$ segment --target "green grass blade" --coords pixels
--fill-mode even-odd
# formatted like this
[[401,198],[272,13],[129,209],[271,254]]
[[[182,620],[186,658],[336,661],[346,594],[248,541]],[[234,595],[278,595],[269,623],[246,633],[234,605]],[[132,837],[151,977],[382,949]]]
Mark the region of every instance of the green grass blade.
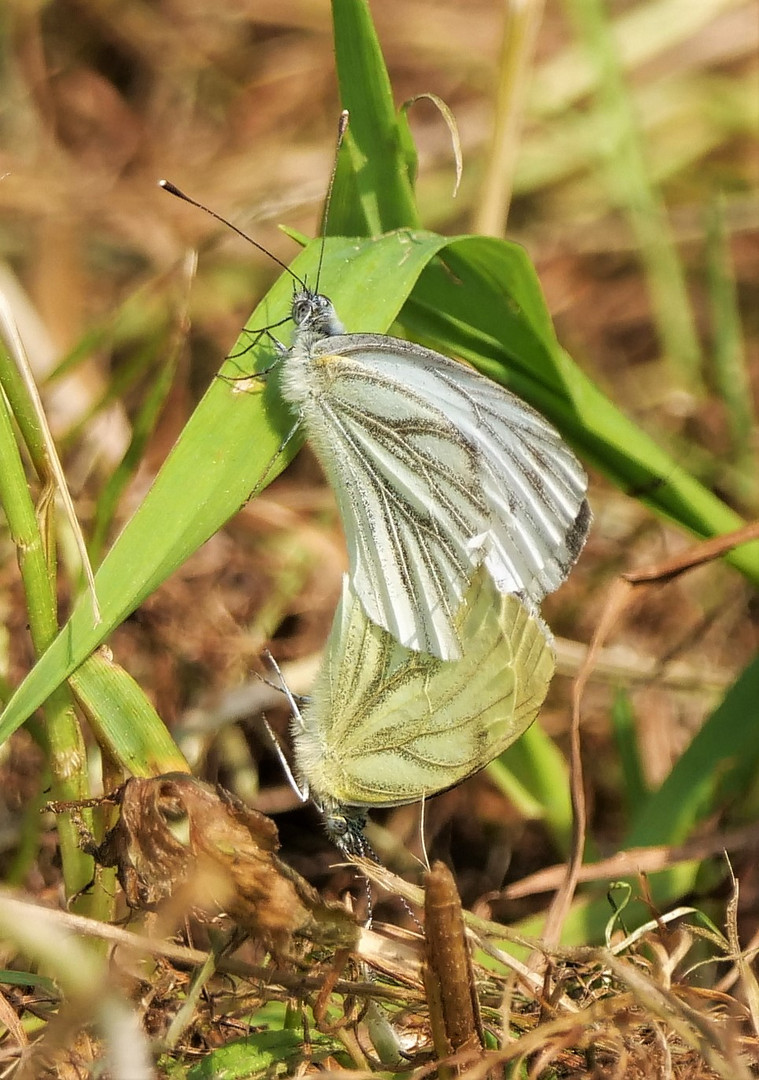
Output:
[[[603,943],[605,930],[614,910],[609,898],[595,899],[581,896],[575,901],[563,926],[561,941],[564,946],[598,944]],[[645,886],[657,911],[664,912],[673,907],[678,899],[693,891],[702,875],[703,864],[696,861],[684,862],[664,872],[647,875]],[[633,898],[623,911],[623,925],[631,931],[652,917],[651,907],[640,898],[644,887],[637,878],[622,879],[630,885]],[[539,938],[542,933],[545,919],[544,915],[536,915],[512,924],[511,931],[527,936]],[[509,945],[505,943],[504,948],[508,951],[513,951]]]
[[44,477],[50,473],[49,453],[38,413],[37,406],[17,364],[3,345],[0,354],[0,387],[7,400],[7,404],[19,429],[30,457],[38,476]]
[[[5,395],[11,379],[6,377],[15,373],[15,367],[8,356],[0,354],[0,462],[0,500],[17,555],[29,616],[29,628],[35,650],[40,652],[46,648],[57,629],[53,574],[46,555],[47,544],[33,503],[13,425],[15,415],[10,412],[14,402],[23,404],[23,399]],[[31,417],[27,414],[27,419],[19,428],[21,435],[28,430]],[[43,448],[40,442],[38,452]]]
[[[376,235],[401,227],[418,228],[420,223],[414,197],[412,178],[414,163],[409,160],[410,139],[405,114],[396,112],[389,78],[367,3],[363,0],[333,0],[332,6],[337,69],[342,105],[350,111],[349,133],[345,143],[345,155],[350,161],[355,182],[354,193],[360,205],[364,226],[360,234]],[[345,196],[345,166],[341,164],[341,171],[336,179],[334,213],[330,214],[330,233],[351,234],[344,225],[356,222],[356,206],[347,211]]]
[[744,506],[756,509],[759,499],[759,472],[757,459],[756,434],[759,429],[753,403],[753,395],[741,325],[741,318],[724,219],[724,203],[718,199],[711,209],[707,223],[707,277],[712,323],[712,364],[715,382],[725,407],[732,448],[735,477],[732,487]]
[[[681,47],[702,32],[712,22],[718,19],[731,6],[740,6],[741,0],[734,5],[731,0],[699,0],[698,4],[678,0],[654,0],[650,2],[614,10],[616,16],[611,26],[617,55],[624,71],[631,72],[668,53],[674,56]],[[585,49],[567,35],[567,45],[539,66],[533,77],[529,95],[531,112],[542,118],[566,115],[570,109],[598,90],[599,72]]]
[[[41,653],[53,639],[58,629],[55,584],[55,548],[46,535],[46,526],[52,534],[53,513],[52,488],[48,487],[46,497],[40,501],[39,518],[33,503],[16,438],[9,406],[12,399],[25,408],[26,397],[8,396],[0,389],[0,498],[17,554],[26,600],[30,633],[36,654]],[[45,723],[41,729],[48,764],[51,771],[53,796],[64,801],[81,799],[89,796],[86,747],[69,692],[56,684],[51,690],[45,711]],[[72,896],[84,886],[91,876],[92,860],[80,851],[76,831],[70,817],[67,813],[57,820],[64,880],[68,896]],[[16,370],[8,355],[0,355],[1,387],[11,383],[5,376]],[[19,432],[37,431],[36,408],[32,408]],[[47,460],[47,444],[43,438],[37,449],[42,452],[41,462],[44,468]],[[84,607],[92,618],[91,598],[88,592],[84,598]]]
[[627,815],[627,821],[632,821],[648,799],[649,793],[638,749],[638,744],[634,713],[629,693],[625,688],[618,688],[615,694],[610,716],[621,772],[621,795]]
[[[744,671],[700,730],[657,791],[647,796],[619,850],[682,843],[696,827],[720,806],[740,805],[744,795],[753,798],[756,773],[759,766],[759,726],[756,722],[757,704],[759,700],[759,659],[755,659]],[[646,885],[659,911],[667,911],[683,896],[697,888],[708,889],[725,869],[717,864],[689,861],[646,877]],[[562,940],[565,944],[600,942],[612,910],[607,899],[580,898],[575,903],[565,924]],[[633,928],[652,916],[650,907],[639,899],[642,885],[634,876],[625,879],[631,887],[634,900],[624,911],[625,924]],[[518,924],[517,930],[525,934],[540,936],[543,917],[535,917]]]
[[[103,621],[95,626],[87,596],[78,602],[69,622],[12,697],[0,719],[0,742],[7,738],[145,597],[243,505],[254,491],[272,480],[294,455],[300,443],[295,439],[283,453],[280,447],[293,426],[293,416],[278,396],[274,379],[243,386],[217,378],[201,401],[144,501],[106,557],[96,576]],[[366,242],[331,240],[325,246],[322,280],[349,328],[384,331],[399,310],[427,261],[446,243],[435,234],[402,232]],[[243,334],[224,370],[229,377],[269,366],[274,356],[273,346],[262,343],[250,350],[251,335]],[[289,312],[293,281],[283,275],[254,314],[249,325],[258,328],[275,323]],[[297,274],[312,278],[322,248],[319,241],[301,254],[293,265]]]
[[89,548],[93,565],[99,563],[108,532],[122,493],[140,466],[146,447],[158,421],[163,406],[170,392],[183,344],[175,341],[174,346],[159,368],[132,428],[132,436],[128,448],[98,497],[93,528]]
[[633,823],[623,846],[646,846],[656,844],[675,844],[683,841],[697,824],[718,805],[728,805],[738,799],[750,787],[759,763],[759,725],[757,721],[757,704],[759,700],[759,657],[746,668],[698,732],[657,791],[649,796]]
[[538,723],[534,723],[516,742],[487,767],[489,776],[515,804],[524,816],[543,821],[559,851],[566,853],[569,847],[572,831],[572,811],[567,762],[555,743],[543,730]]
[[94,732],[100,747],[108,752],[113,761],[133,776],[149,777],[171,772],[190,772],[189,766],[160,718],[140,687],[129,674],[101,650],[91,656],[70,676],[69,683]]
[[701,392],[701,350],[686,285],[684,269],[677,250],[664,203],[650,176],[633,103],[627,88],[613,33],[609,7],[603,0],[566,0],[566,6],[595,69],[597,81],[596,107],[602,132],[595,145],[605,169],[612,201],[624,210],[637,241],[648,283],[650,297],[663,352],[679,382],[694,392]]

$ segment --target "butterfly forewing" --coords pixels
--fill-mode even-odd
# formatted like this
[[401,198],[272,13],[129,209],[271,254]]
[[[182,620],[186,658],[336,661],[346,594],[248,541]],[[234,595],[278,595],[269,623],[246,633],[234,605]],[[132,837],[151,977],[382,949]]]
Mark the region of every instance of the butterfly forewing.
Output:
[[[334,490],[345,529],[353,584],[369,617],[410,648],[445,656],[460,654],[454,618],[480,554],[472,548],[472,537],[481,535],[487,530],[488,510],[477,478],[478,462],[476,448],[443,413],[412,388],[399,394],[398,372],[377,370],[343,353],[321,353],[308,370],[309,394],[301,403],[302,415],[313,445]],[[324,346],[344,339],[325,339]]]
[[516,594],[535,606],[562,583],[582,547],[591,520],[585,497],[587,480],[582,467],[551,425],[521,400],[467,366],[408,342],[381,335],[319,335],[303,333],[285,360],[284,392],[297,405],[316,451],[335,490],[346,534],[353,586],[368,616],[408,647],[449,659],[461,655],[455,617],[468,583],[478,565],[483,561],[500,592]]
[[526,595],[537,603],[563,581],[581,549],[589,521],[585,497],[587,479],[581,465],[552,426],[543,417],[506,390],[469,367],[416,345],[383,336],[353,335],[340,351],[348,357],[358,349],[363,367],[369,370],[390,370],[398,377],[400,358],[406,361],[401,368],[405,393],[420,393],[476,449],[479,477],[488,511],[487,522],[491,536],[488,564],[501,590]]
[[517,597],[499,594],[488,574],[479,571],[460,610],[456,626],[463,652],[462,658],[450,662],[404,648],[392,636],[369,620],[347,582],[333,628],[323,668],[301,726],[294,727],[296,758],[301,777],[321,807],[337,804],[375,806],[412,802],[455,785],[483,767],[516,739],[531,724],[544,698],[555,666],[548,628]]

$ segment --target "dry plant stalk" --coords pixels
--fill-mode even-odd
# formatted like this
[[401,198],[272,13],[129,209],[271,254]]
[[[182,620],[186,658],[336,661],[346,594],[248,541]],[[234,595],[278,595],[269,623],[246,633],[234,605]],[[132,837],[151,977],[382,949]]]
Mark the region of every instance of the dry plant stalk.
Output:
[[442,862],[436,861],[425,877],[425,959],[423,972],[434,1045],[439,1057],[444,1058],[461,1051],[475,1053],[482,1050],[483,1037],[477,992],[460,899],[452,873]]
[[759,539],[759,522],[754,522],[728,534],[698,543],[687,550],[658,564],[624,574],[612,586],[588,651],[574,684],[572,696],[571,751],[570,785],[573,811],[572,851],[562,880],[547,915],[543,939],[549,948],[558,944],[579,881],[585,845],[587,819],[580,742],[580,726],[582,699],[599,651],[631,602],[635,589],[669,581],[687,571],[720,557],[738,546]]

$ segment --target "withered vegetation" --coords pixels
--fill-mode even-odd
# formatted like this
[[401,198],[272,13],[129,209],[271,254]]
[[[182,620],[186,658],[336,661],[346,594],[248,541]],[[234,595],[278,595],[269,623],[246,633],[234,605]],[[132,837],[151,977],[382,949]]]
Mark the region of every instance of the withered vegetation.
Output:
[[[335,606],[346,558],[333,498],[308,452],[179,569],[114,633],[109,646],[155,705],[202,782],[183,774],[128,779],[104,759],[105,801],[72,809],[82,846],[96,855],[96,881],[115,909],[87,919],[64,903],[55,816],[45,813],[51,748],[37,719],[0,749],[0,1078],[134,1080],[285,1075],[523,1077],[545,1080],[739,1080],[759,1074],[759,838],[755,760],[747,756],[740,788],[734,759],[705,762],[689,827],[658,843],[632,828],[756,650],[755,603],[745,580],[721,560],[637,590],[612,610],[612,584],[633,567],[661,566],[693,543],[645,508],[646,491],[619,491],[596,472],[590,489],[596,523],[581,562],[544,613],[557,636],[559,671],[540,722],[560,752],[533,789],[512,780],[541,773],[516,745],[511,777],[481,775],[424,806],[376,812],[369,836],[384,865],[344,866],[311,807],[302,807],[284,779],[259,717],[286,737],[287,709],[280,692],[262,682],[261,649],[271,647],[295,692],[308,693]],[[327,7],[277,3],[123,5],[113,12],[72,0],[37,7],[11,0],[0,37],[3,135],[0,150],[0,285],[20,324],[95,562],[132,513],[277,267],[199,213],[168,200],[155,183],[166,175],[238,223],[287,262],[295,245],[276,225],[313,236],[330,166],[337,99]],[[625,77],[650,179],[664,199],[704,358],[698,390],[673,368],[655,290],[647,285],[614,148],[601,132],[570,6],[547,4],[531,65],[507,235],[528,247],[563,345],[619,406],[745,518],[757,518],[756,430],[746,423],[757,382],[755,139],[756,18],[751,3],[692,4],[642,2],[605,4],[617,24]],[[457,200],[449,134],[432,104],[418,101],[410,114],[420,153],[418,195],[425,225],[453,235],[482,224],[483,180],[493,158],[492,119],[504,70],[502,4],[376,0],[373,10],[398,103],[432,89],[459,122],[466,170]],[[34,663],[13,537],[0,532],[1,699]],[[552,783],[571,760],[576,829]],[[124,472],[107,529],[98,534],[104,488]],[[172,385],[155,416],[145,404],[171,363]],[[73,572],[58,584],[62,622],[71,604]],[[672,884],[677,903],[659,902],[661,879]],[[188,248],[200,251],[195,275],[186,273]],[[756,700],[738,700],[750,723]]]

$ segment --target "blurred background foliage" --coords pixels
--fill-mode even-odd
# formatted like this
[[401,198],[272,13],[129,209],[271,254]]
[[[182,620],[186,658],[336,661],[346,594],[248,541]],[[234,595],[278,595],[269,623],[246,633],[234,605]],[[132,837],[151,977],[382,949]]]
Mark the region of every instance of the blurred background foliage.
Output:
[[[339,109],[330,18],[326,4],[267,0],[104,7],[86,0],[33,5],[9,0],[0,16],[0,286],[20,326],[95,562],[132,513],[277,267],[257,250],[156,188],[163,175],[236,223],[287,263],[296,247],[277,227],[317,235]],[[444,233],[482,231],[519,241],[535,263],[562,344],[614,402],[688,470],[744,516],[756,516],[758,502],[754,402],[757,374],[757,18],[754,4],[733,0],[535,3],[508,37],[505,4],[385,0],[372,8],[398,105],[428,91],[443,99],[456,119],[465,166],[458,196],[450,134],[434,102],[417,100],[408,113],[419,154],[417,191],[422,225]],[[111,638],[113,653],[149,696],[196,770],[278,816],[286,857],[321,885],[335,860],[311,809],[299,810],[254,716],[263,709],[285,729],[285,709],[251,674],[270,644],[295,690],[307,690],[337,599],[345,552],[332,498],[308,452],[171,577]],[[616,633],[585,696],[582,724],[592,855],[611,853],[623,842],[677,844],[703,819],[703,831],[755,822],[756,782],[722,765],[734,783],[721,787],[709,771],[718,743],[684,781],[695,805],[678,828],[636,828],[656,791],[754,654],[755,638],[748,585],[728,566],[713,564],[646,594]],[[543,908],[545,898],[507,899],[493,892],[563,855],[567,820],[551,778],[542,791],[520,789],[511,775],[499,787],[481,778],[430,802],[425,815],[429,849],[453,861],[464,900],[509,921]],[[616,574],[677,552],[689,541],[597,476],[592,479],[595,528],[579,566],[545,612],[560,641],[561,672],[540,722],[561,750],[566,750],[571,680]],[[45,890],[57,882],[51,833],[35,826],[45,765],[30,735],[20,731],[1,751],[5,878]],[[33,660],[11,538],[1,533],[2,690],[16,685]],[[388,863],[414,871],[406,849],[419,854],[418,806],[378,814],[373,842]],[[759,928],[758,833],[749,830],[733,850],[747,939]],[[60,526],[60,608],[66,613],[78,575],[70,534]],[[649,811],[669,825],[682,794]],[[746,695],[737,695],[740,723],[757,727]],[[544,764],[546,778],[563,775],[561,758]],[[714,892],[723,873],[712,866],[705,888]],[[337,891],[351,879],[340,871],[328,884]]]

